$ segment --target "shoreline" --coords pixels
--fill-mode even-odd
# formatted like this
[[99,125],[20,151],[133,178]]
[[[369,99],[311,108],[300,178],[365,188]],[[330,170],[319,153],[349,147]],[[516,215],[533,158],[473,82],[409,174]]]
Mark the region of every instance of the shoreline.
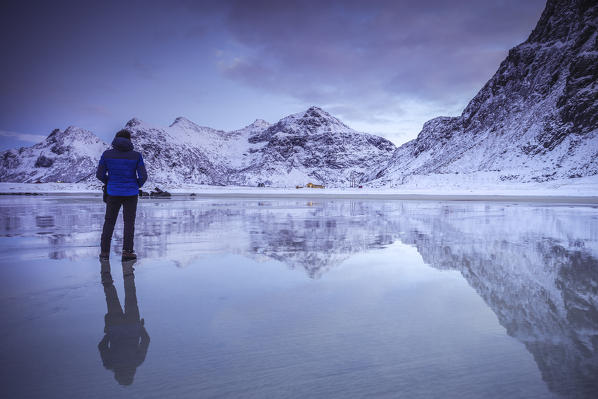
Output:
[[421,201],[459,201],[482,202],[530,202],[553,203],[594,204],[598,204],[598,196],[561,196],[539,195],[503,195],[481,194],[444,194],[384,193],[300,193],[203,193],[195,195],[195,198],[244,198],[248,199],[271,198],[279,198],[284,199],[301,198],[308,199],[312,198],[321,199],[349,199],[372,200],[398,200]]
[[[150,182],[144,186],[144,191],[151,192],[156,186],[171,193],[173,200],[213,198],[262,199],[286,199],[331,200],[339,199],[368,200],[432,201],[520,202],[531,203],[580,204],[598,205],[598,175],[589,177],[541,183],[499,183],[479,181],[476,185],[469,181],[459,185],[451,184],[409,184],[392,187],[368,187],[360,188],[338,187],[316,188],[233,186],[216,186],[192,184],[160,184]],[[101,183],[18,183],[0,182],[0,198],[19,196],[69,196],[102,197]]]
[[[495,194],[491,193],[449,193],[445,194],[429,193],[367,192],[362,193],[356,192],[320,192],[316,191],[298,192],[272,191],[274,190],[263,191],[253,190],[252,192],[232,190],[212,190],[208,192],[185,192],[177,191],[172,193],[172,199],[190,198],[195,199],[225,198],[232,199],[269,199],[344,200],[354,199],[359,200],[377,200],[463,202],[510,202],[568,204],[598,205],[598,196],[570,195],[558,195],[523,193]],[[17,196],[56,197],[68,197],[85,196],[101,198],[101,194],[96,191],[56,191],[18,192],[0,192],[0,198]],[[150,198],[144,197],[142,201],[163,201],[171,198]]]

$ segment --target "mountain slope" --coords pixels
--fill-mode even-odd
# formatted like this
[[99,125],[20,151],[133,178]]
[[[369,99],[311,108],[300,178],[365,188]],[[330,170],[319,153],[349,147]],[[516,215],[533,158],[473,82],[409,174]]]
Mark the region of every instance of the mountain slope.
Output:
[[0,152],[0,181],[35,183],[55,182],[59,181],[71,183],[85,181],[93,181],[95,177],[95,170],[102,152],[109,146],[92,133],[86,130],[72,126],[63,131],[56,129],[42,142],[30,147]]
[[135,118],[127,123],[125,127],[131,131],[134,148],[142,153],[148,173],[148,188],[154,184],[167,185],[171,187],[181,184],[220,184],[226,173],[226,169],[211,152],[215,144],[226,133],[197,125],[183,118],[177,118],[169,128],[161,128],[153,127]]
[[[377,165],[387,162],[396,148],[391,142],[381,137],[355,131],[320,108],[312,107],[306,111],[285,117],[273,125],[259,119],[244,128],[228,132],[198,125],[180,116],[169,127],[154,127],[136,118],[131,119],[125,127],[131,131],[134,148],[143,154],[149,177],[147,187],[151,188],[155,185],[173,188],[188,184],[227,185],[256,185],[263,183],[269,186],[292,187],[312,182],[335,186],[345,186],[358,182]],[[42,142],[31,147],[0,152],[0,181],[19,182],[95,182],[95,171],[101,153],[109,146],[88,131],[70,126],[64,133],[56,129]]]
[[259,146],[248,142],[253,135],[258,134],[270,125],[261,119],[241,129],[229,132],[214,129],[198,125],[180,116],[168,127],[164,128],[154,127],[134,118],[126,124],[126,128],[130,129],[133,134],[132,140],[136,149],[142,152],[148,172],[150,186],[155,183],[171,187],[183,184],[193,184],[226,185],[235,183],[234,175],[236,170],[244,168],[251,164],[251,155]]
[[369,176],[378,185],[419,181],[422,175],[441,174],[486,174],[497,182],[506,180],[525,181],[545,181],[560,178],[588,176],[598,174],[598,4],[594,1],[572,0],[549,0],[540,20],[526,42],[512,49],[495,74],[471,101],[459,117],[439,117],[426,123],[416,139],[397,149],[388,165]]
[[275,186],[292,186],[310,181],[333,186],[348,186],[352,180],[359,181],[376,165],[388,161],[396,147],[391,142],[381,137],[355,131],[325,111],[317,107],[311,107],[305,112],[294,114],[282,119],[259,134],[249,138],[249,142],[260,147],[253,155],[253,160],[249,166],[238,173],[235,179],[238,184],[251,185],[261,182]]
[[284,118],[272,126],[261,119],[242,129],[226,132],[198,125],[180,116],[167,128],[152,127],[137,119],[133,119],[125,125],[133,132],[133,142],[136,149],[142,152],[148,169],[150,185],[154,183],[169,186],[186,184],[237,185],[257,186],[260,182],[270,186],[291,187],[311,181],[332,186],[348,186],[351,181],[357,182],[377,165],[387,162],[396,148],[391,142],[381,137],[355,131],[320,108],[312,107],[307,110]]

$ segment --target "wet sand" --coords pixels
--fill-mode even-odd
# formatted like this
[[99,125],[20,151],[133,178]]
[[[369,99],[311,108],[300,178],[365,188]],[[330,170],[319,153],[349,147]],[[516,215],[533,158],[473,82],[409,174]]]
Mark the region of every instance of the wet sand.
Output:
[[[546,195],[526,195],[510,194],[506,195],[484,194],[430,194],[408,193],[403,194],[383,192],[378,193],[370,192],[359,193],[355,192],[330,192],[304,191],[296,192],[274,191],[224,191],[192,192],[172,192],[172,199],[193,198],[227,198],[250,199],[331,199],[388,200],[431,201],[460,201],[483,202],[515,202],[569,204],[598,204],[598,196],[572,196],[562,195],[558,196]],[[92,192],[1,192],[1,196],[15,196],[19,195],[34,196],[82,196],[101,197],[100,193]],[[146,198],[154,200],[163,200],[169,198]]]
[[[598,196],[554,196],[532,195],[484,195],[470,194],[472,195],[458,194],[439,195],[433,194],[408,194],[386,193],[323,193],[308,192],[296,193],[256,192],[252,193],[246,192],[213,192],[209,193],[200,193],[196,194],[196,198],[248,198],[252,199],[267,198],[287,198],[324,199],[348,199],[371,200],[404,200],[427,201],[470,201],[493,202],[518,202],[551,203],[592,204],[598,204]],[[190,194],[177,193],[173,196],[189,195]]]

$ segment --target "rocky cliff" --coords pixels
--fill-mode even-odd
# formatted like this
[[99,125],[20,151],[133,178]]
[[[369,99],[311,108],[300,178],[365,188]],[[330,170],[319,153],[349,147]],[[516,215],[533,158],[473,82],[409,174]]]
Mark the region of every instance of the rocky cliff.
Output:
[[416,139],[397,149],[388,165],[370,175],[377,185],[407,183],[427,175],[440,174],[449,179],[460,179],[459,175],[482,173],[490,176],[497,182],[508,180],[523,181],[538,181],[594,175],[598,173],[598,2],[583,0],[549,0],[537,25],[526,41],[511,50],[494,75],[470,102],[459,117],[439,117],[426,123]]

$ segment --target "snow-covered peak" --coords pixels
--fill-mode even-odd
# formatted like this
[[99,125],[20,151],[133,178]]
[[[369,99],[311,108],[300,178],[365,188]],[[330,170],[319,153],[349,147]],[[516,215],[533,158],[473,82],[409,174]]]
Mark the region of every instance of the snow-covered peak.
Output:
[[200,126],[196,124],[190,120],[182,116],[178,116],[169,127],[176,127],[187,128],[196,129]]
[[44,142],[50,141],[63,140],[66,138],[72,138],[86,136],[95,136],[93,133],[85,129],[72,125],[63,130],[56,128],[45,138]]
[[33,146],[0,152],[0,181],[17,181],[30,183],[37,182],[55,182],[59,181],[72,183],[86,181],[92,181],[94,172],[101,154],[109,146],[89,131],[75,126],[70,126],[65,130],[55,129],[41,142]]
[[305,116],[308,117],[330,118],[333,116],[321,108],[317,106],[310,106],[304,113]]
[[144,122],[141,120],[135,117],[131,119],[126,123],[125,128],[131,128],[144,125]]
[[176,118],[174,122],[170,125],[168,130],[175,136],[179,137],[181,132],[186,133],[182,136],[189,135],[195,135],[196,132],[204,133],[222,135],[226,133],[224,131],[211,128],[212,127],[201,126],[186,118],[181,116]]
[[317,136],[322,135],[330,135],[344,133],[358,133],[346,125],[338,119],[327,112],[318,107],[312,106],[305,111],[287,116],[269,127],[261,133],[251,138],[251,142],[267,141],[276,135],[280,136],[289,135],[296,135],[300,136],[313,135]]
[[266,121],[262,119],[256,119],[253,123],[235,131],[231,132],[231,134],[245,136],[243,135],[247,135],[251,136],[262,132],[272,125]]
[[89,130],[74,126],[70,126],[63,131],[55,129],[48,135],[44,141],[35,146],[39,148],[50,148],[53,153],[57,154],[61,154],[66,151],[74,151],[78,153],[95,154],[100,147],[104,147],[105,143]]
[[297,122],[297,124],[313,128],[315,130],[321,131],[323,130],[332,132],[342,130],[342,131],[353,130],[338,119],[322,109],[316,106],[312,106],[304,112],[295,114],[288,117],[282,120],[291,123]]
[[[70,125],[72,126],[68,126],[61,135],[61,136],[66,137],[97,137],[90,131],[76,126]],[[56,132],[56,136],[57,135],[60,135],[60,131],[57,132],[58,129],[55,129],[51,134],[52,136],[52,133]]]
[[262,128],[264,129],[270,126],[270,123],[262,119],[256,119],[253,123],[247,126],[246,128],[250,128],[255,129]]

